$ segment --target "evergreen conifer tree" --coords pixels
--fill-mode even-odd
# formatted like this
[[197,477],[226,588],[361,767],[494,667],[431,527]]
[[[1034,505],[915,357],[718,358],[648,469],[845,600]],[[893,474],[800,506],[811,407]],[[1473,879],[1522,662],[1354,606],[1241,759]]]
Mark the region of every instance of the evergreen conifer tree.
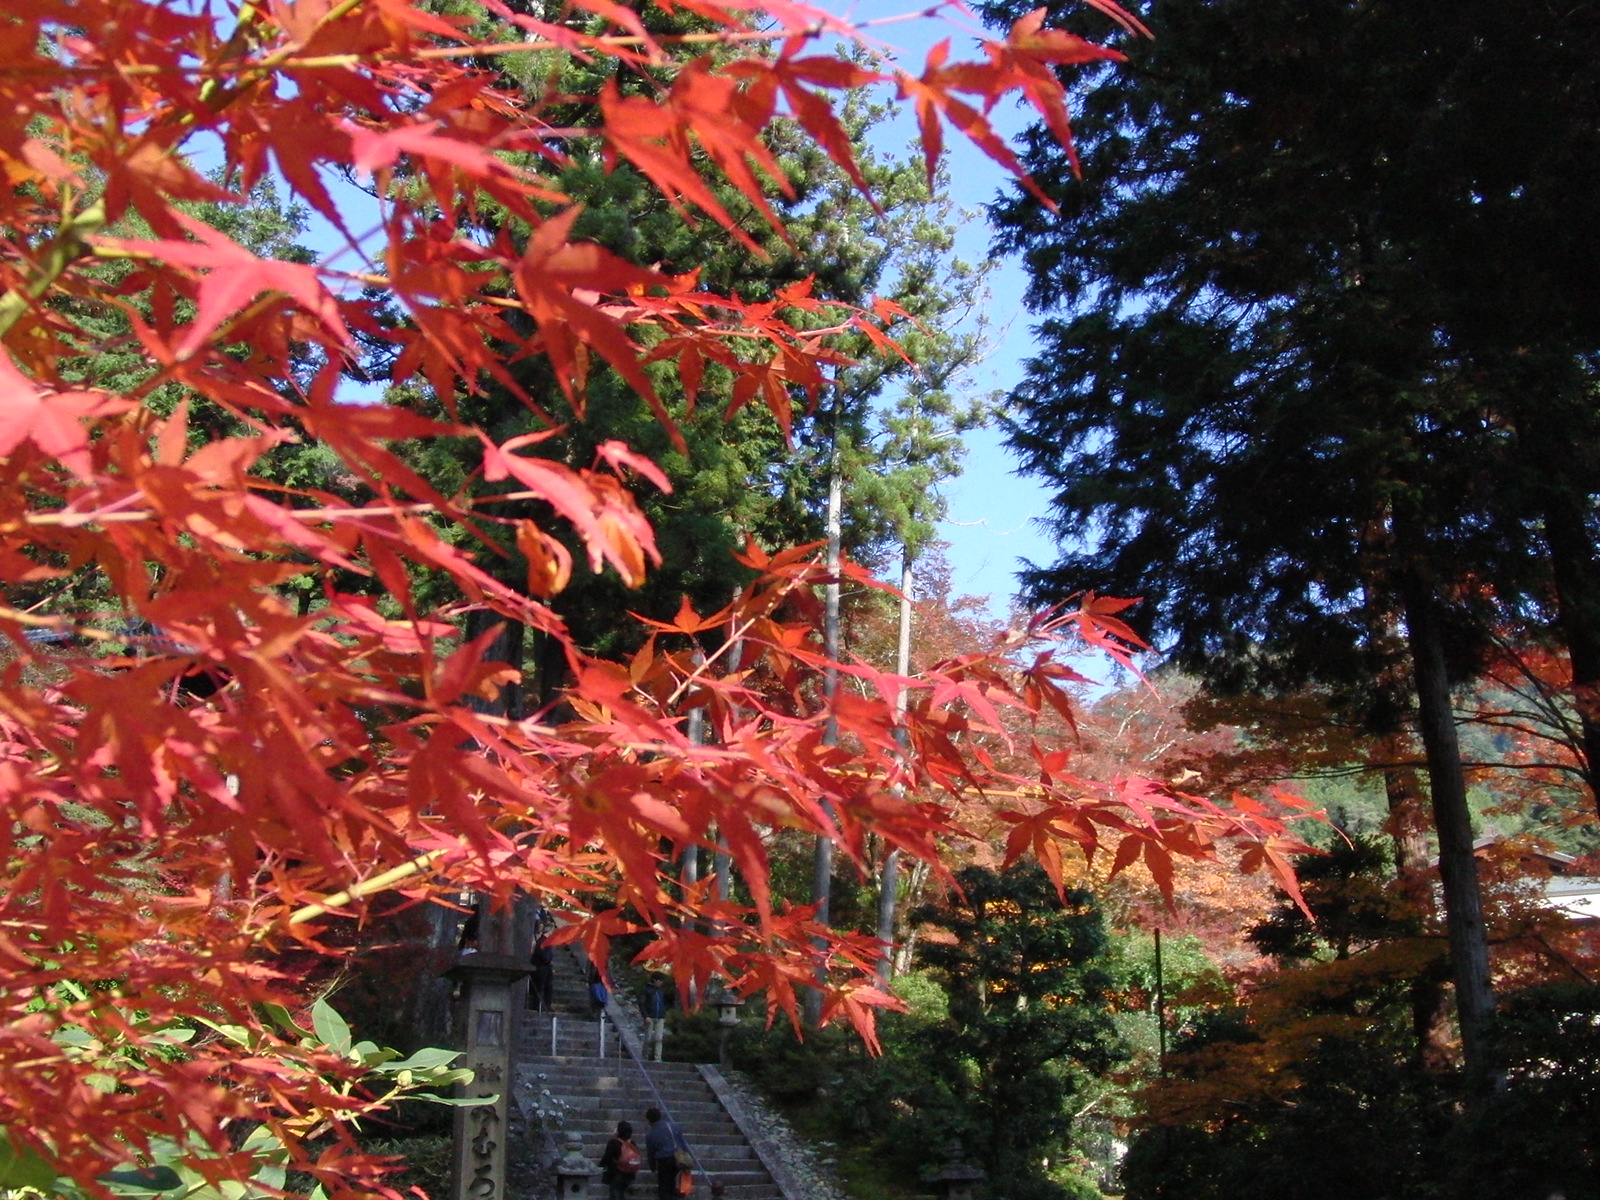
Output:
[[[1594,531],[1571,517],[1600,492],[1592,434],[1593,363],[1600,346],[1592,274],[1572,269],[1599,253],[1594,193],[1570,188],[1576,153],[1595,144],[1596,89],[1585,59],[1600,37],[1594,5],[1558,17],[1485,4],[1214,1],[1153,7],[1154,41],[1129,42],[1130,67],[1097,81],[1080,120],[1084,182],[1033,133],[1028,163],[1063,205],[1059,217],[1023,196],[996,205],[1003,247],[1026,255],[1035,309],[1046,314],[1040,351],[1017,393],[1013,444],[1052,487],[1062,558],[1027,575],[1034,596],[1047,599],[1086,587],[1147,598],[1146,622],[1167,637],[1177,658],[1217,687],[1280,689],[1320,680],[1365,705],[1376,734],[1393,732],[1396,670],[1410,678],[1426,754],[1470,1072],[1488,1084],[1484,1039],[1493,1003],[1450,694],[1498,623],[1548,620],[1552,590],[1563,614],[1587,604]],[[1556,413],[1569,438],[1560,451],[1535,449]],[[1550,230],[1549,243],[1530,246],[1519,221]],[[1522,296],[1531,316],[1491,317]],[[1582,682],[1584,638],[1567,635]],[[1526,72],[1515,89],[1503,87],[1511,61]]]

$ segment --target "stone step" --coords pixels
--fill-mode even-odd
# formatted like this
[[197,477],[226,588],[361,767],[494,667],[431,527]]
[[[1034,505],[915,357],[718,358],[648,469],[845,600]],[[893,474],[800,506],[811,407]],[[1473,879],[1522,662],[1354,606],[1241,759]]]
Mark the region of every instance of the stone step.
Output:
[[[643,1103],[631,1100],[596,1099],[567,1091],[538,1087],[541,1093],[548,1092],[552,1102],[545,1107],[559,1110],[567,1122],[584,1122],[604,1129],[622,1119],[630,1120],[637,1128],[645,1127],[643,1113],[657,1102]],[[737,1129],[722,1110],[702,1105],[680,1105],[667,1099],[669,1115],[684,1130],[716,1135],[737,1133]]]
[[[759,1163],[751,1159],[722,1158],[717,1155],[696,1151],[700,1165],[698,1173],[725,1179],[729,1182],[739,1181],[751,1185],[764,1184],[770,1188],[771,1183]],[[606,1141],[590,1142],[586,1140],[583,1144],[583,1155],[592,1161],[599,1161]]]
[[[709,1195],[709,1184],[714,1179],[725,1184],[727,1200],[781,1200],[780,1192],[769,1182],[733,1182],[740,1177],[729,1175],[713,1175],[697,1172],[691,1200],[705,1200]],[[656,1178],[645,1168],[638,1173],[627,1195],[629,1200],[654,1200],[656,1193]],[[597,1179],[590,1182],[590,1196],[603,1195],[604,1190]]]
[[597,1089],[586,1086],[583,1081],[566,1081],[544,1078],[535,1072],[519,1074],[519,1079],[529,1085],[552,1094],[570,1097],[596,1109],[636,1108],[640,1111],[653,1107],[668,1109],[676,1116],[720,1115],[722,1110],[713,1096],[701,1091],[663,1089],[657,1092],[640,1089]]
[[654,1072],[644,1076],[630,1061],[618,1064],[616,1060],[589,1060],[588,1064],[572,1067],[552,1067],[531,1056],[525,1056],[519,1062],[523,1069],[542,1078],[565,1085],[581,1083],[585,1086],[610,1092],[640,1091],[648,1092],[653,1088],[698,1091],[704,1086],[697,1074],[680,1075]]
[[603,1046],[594,1027],[570,1027],[563,1025],[552,1034],[548,1028],[517,1038],[513,1044],[517,1053],[524,1057],[554,1057],[581,1058],[591,1062],[603,1059],[608,1062],[626,1061],[626,1052],[621,1047],[615,1032],[608,1029]]
[[536,1071],[522,1076],[530,1083],[553,1093],[581,1094],[590,1098],[596,1105],[617,1106],[665,1107],[686,1114],[700,1111],[716,1113],[722,1110],[713,1097],[701,1091],[658,1086],[653,1090],[642,1085],[622,1086],[609,1086],[603,1081],[585,1081],[581,1079],[549,1077]]
[[[763,1188],[769,1195],[776,1190],[751,1148],[724,1115],[725,1128],[719,1131],[698,1128],[695,1122],[686,1121],[679,1123],[685,1139],[696,1157],[702,1174]],[[551,1117],[550,1124],[558,1142],[571,1134],[577,1134],[586,1157],[597,1161],[617,1122],[608,1115],[605,1119],[577,1120],[560,1113]],[[644,1122],[639,1119],[633,1121],[638,1141]]]
[[726,1200],[781,1200],[779,1191],[763,1171],[759,1178],[746,1173],[705,1171],[696,1173],[695,1187],[691,1200],[709,1196],[709,1185],[713,1180],[724,1183]]
[[[646,1128],[647,1124],[636,1109],[600,1109],[576,1110],[565,1104],[551,1104],[546,1106],[549,1122],[564,1132],[576,1132],[605,1139],[610,1137],[619,1120],[627,1120],[634,1126],[636,1134]],[[686,1140],[695,1146],[714,1146],[721,1150],[737,1151],[745,1143],[735,1127],[710,1121],[682,1120],[678,1122]]]
[[572,1088],[551,1087],[545,1083],[537,1083],[536,1087],[562,1099],[568,1111],[579,1113],[616,1113],[631,1120],[633,1112],[641,1114],[647,1109],[664,1105],[674,1119],[681,1123],[692,1121],[720,1120],[723,1115],[720,1107],[701,1101],[681,1101],[671,1097],[664,1097],[659,1101],[652,1097],[644,1096],[614,1095],[597,1097],[584,1095]]
[[[755,1171],[760,1169],[761,1164],[747,1144],[724,1136],[718,1137],[698,1135],[691,1130],[685,1130],[685,1139],[702,1161],[722,1164],[728,1168]],[[563,1138],[576,1133],[586,1153],[597,1156],[613,1134],[616,1122],[612,1121],[585,1126],[556,1121],[551,1124]],[[634,1122],[637,1131],[640,1122]]]
[[[740,1153],[738,1147],[713,1145],[689,1138],[693,1151],[703,1163],[720,1170],[755,1172],[760,1173],[762,1164],[750,1152]],[[597,1159],[614,1131],[611,1126],[601,1129],[574,1129],[564,1126],[555,1130],[562,1138],[576,1134],[587,1156]]]
[[[709,1183],[713,1180],[724,1183],[729,1200],[738,1200],[741,1196],[753,1200],[779,1200],[778,1190],[764,1172],[733,1169],[719,1169],[709,1163],[694,1171],[696,1182],[694,1197],[706,1197],[709,1192]],[[655,1177],[648,1167],[642,1167],[637,1174],[632,1188],[629,1193],[629,1200],[655,1200]],[[597,1163],[600,1151],[585,1147],[585,1157]],[[591,1183],[591,1196],[600,1185],[597,1179]]]
[[712,1112],[721,1111],[713,1096],[699,1090],[658,1084],[654,1090],[641,1084],[618,1086],[576,1077],[554,1077],[534,1070],[522,1072],[521,1077],[530,1083],[553,1092],[569,1092],[588,1096],[596,1102],[614,1105],[641,1104],[647,1108],[651,1106],[677,1108],[682,1106],[685,1112],[695,1111],[697,1107]]
[[551,1077],[645,1084],[646,1080],[673,1085],[698,1083],[703,1079],[692,1063],[638,1063],[628,1058],[620,1059],[609,1057],[602,1059],[593,1056],[571,1055],[552,1056],[543,1054],[523,1054],[518,1059],[525,1066],[538,1069]]
[[[727,1200],[783,1200],[781,1192],[694,1065],[682,1063],[640,1064],[625,1055],[615,1028],[604,1026],[605,1057],[601,1058],[602,1024],[592,1015],[580,960],[557,950],[551,1012],[523,1011],[514,1036],[518,1090],[543,1110],[547,1130],[559,1143],[568,1133],[577,1135],[585,1156],[596,1162],[619,1120],[630,1120],[642,1149],[647,1127],[643,1114],[648,1107],[664,1107],[699,1161],[693,1200],[704,1200],[712,1180],[725,1184]],[[654,1200],[655,1179],[648,1171],[641,1171],[630,1191],[630,1200]],[[603,1191],[595,1181],[590,1191]]]
[[[563,1133],[580,1133],[587,1140],[592,1136],[602,1143],[612,1135],[619,1120],[628,1120],[634,1127],[636,1137],[647,1127],[643,1117],[629,1110],[593,1110],[577,1112],[564,1108],[553,1112],[552,1122],[559,1125]],[[736,1128],[729,1123],[699,1123],[692,1121],[679,1121],[679,1126],[686,1140],[697,1150],[703,1147],[713,1148],[716,1153],[738,1158],[749,1158],[754,1154]]]

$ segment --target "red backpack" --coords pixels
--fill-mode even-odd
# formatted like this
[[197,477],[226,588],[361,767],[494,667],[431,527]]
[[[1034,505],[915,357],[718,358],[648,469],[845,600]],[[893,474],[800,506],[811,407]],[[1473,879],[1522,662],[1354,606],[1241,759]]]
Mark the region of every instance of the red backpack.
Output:
[[639,1171],[642,1165],[642,1155],[638,1148],[630,1141],[625,1140],[621,1142],[616,1165],[617,1170],[628,1175],[634,1175]]

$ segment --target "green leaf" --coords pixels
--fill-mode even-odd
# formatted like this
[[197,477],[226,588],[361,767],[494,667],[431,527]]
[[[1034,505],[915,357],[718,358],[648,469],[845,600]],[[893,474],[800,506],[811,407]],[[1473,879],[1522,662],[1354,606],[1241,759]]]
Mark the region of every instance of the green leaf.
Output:
[[287,1161],[287,1149],[278,1135],[268,1125],[258,1125],[247,1137],[240,1148],[251,1152],[264,1161],[278,1162]]
[[312,1012],[314,1029],[317,1036],[328,1048],[341,1055],[349,1055],[352,1049],[352,1040],[350,1027],[344,1020],[326,1001],[320,999],[313,1005]]
[[262,1187],[278,1191],[283,1191],[287,1175],[286,1167],[278,1164],[266,1164],[257,1174],[256,1179]]
[[405,1060],[383,1064],[382,1071],[387,1074],[408,1070],[416,1072],[429,1071],[447,1066],[461,1056],[460,1052],[437,1047],[427,1047],[417,1051]]
[[13,1146],[4,1127],[0,1127],[0,1188],[12,1189],[23,1188],[33,1188],[46,1192],[52,1192],[58,1174],[52,1164],[29,1148]]
[[308,1036],[310,1032],[298,1025],[287,1007],[277,1003],[269,1002],[261,1005],[261,1011],[266,1020],[284,1034],[296,1038]]
[[157,1193],[183,1187],[183,1180],[173,1168],[161,1165],[149,1168],[128,1167],[107,1173],[99,1177],[99,1181],[113,1187],[145,1193]]
[[248,1047],[252,1046],[252,1034],[250,1029],[244,1026],[233,1024],[226,1024],[203,1020],[202,1023],[225,1038],[241,1046]]
[[391,1048],[383,1048],[370,1041],[363,1040],[354,1046],[352,1052],[362,1064],[370,1070],[386,1072],[390,1069],[386,1065],[399,1056],[398,1051]]

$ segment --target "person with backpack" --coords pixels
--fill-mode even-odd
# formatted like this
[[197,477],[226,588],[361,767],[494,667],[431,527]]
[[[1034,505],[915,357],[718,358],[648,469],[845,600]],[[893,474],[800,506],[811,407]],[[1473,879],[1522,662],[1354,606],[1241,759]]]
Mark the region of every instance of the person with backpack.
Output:
[[672,1003],[672,998],[666,987],[664,977],[652,973],[641,995],[640,1010],[646,1024],[646,1056],[657,1062],[662,1061],[666,1014]]
[[600,1160],[602,1171],[602,1183],[608,1187],[608,1200],[625,1200],[627,1192],[637,1174],[643,1165],[643,1155],[632,1139],[633,1128],[630,1122],[624,1120],[617,1123],[615,1136],[607,1142]]
[[647,1164],[657,1177],[657,1200],[675,1200],[681,1194],[678,1187],[680,1173],[684,1168],[688,1155],[687,1145],[677,1125],[662,1114],[659,1108],[651,1107],[644,1113],[649,1126],[645,1147]]

